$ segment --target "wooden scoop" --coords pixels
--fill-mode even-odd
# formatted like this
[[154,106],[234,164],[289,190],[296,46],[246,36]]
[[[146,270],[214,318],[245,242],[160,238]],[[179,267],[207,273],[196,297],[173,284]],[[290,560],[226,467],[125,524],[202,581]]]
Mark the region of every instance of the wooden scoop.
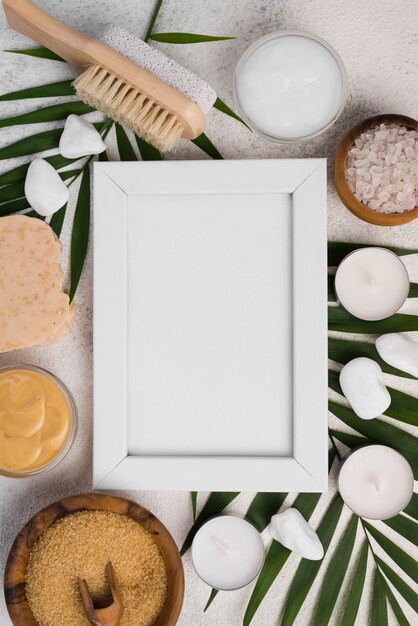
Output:
[[112,604],[107,607],[98,609],[95,609],[89,588],[85,579],[78,578],[78,583],[85,611],[90,623],[94,626],[119,626],[122,615],[124,611],[119,584],[116,579],[115,572],[111,562],[106,565],[105,572],[113,600]]

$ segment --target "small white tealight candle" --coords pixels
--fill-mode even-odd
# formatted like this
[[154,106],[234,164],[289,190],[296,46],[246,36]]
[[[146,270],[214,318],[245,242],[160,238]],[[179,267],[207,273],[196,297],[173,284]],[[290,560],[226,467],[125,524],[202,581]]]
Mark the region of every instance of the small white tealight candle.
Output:
[[387,446],[370,444],[355,449],[343,460],[340,470],[338,480],[338,488],[341,496],[347,505],[358,515],[364,518],[384,520],[396,515],[406,507],[412,497],[414,486],[414,479],[411,467],[406,459],[395,450]]
[[255,579],[263,566],[265,554],[264,545],[258,530],[249,522],[242,518],[230,515],[223,515],[211,519],[202,526],[197,533],[192,543],[192,560],[197,573],[208,585],[221,590],[234,590],[245,586]]
[[269,139],[285,142],[300,141],[313,137],[326,129],[336,120],[344,105],[346,94],[346,73],[342,62],[336,51],[325,41],[312,34],[295,31],[271,33],[256,42],[246,51],[240,60],[235,71],[234,88],[237,103],[241,113],[249,125]]
[[356,317],[364,320],[373,321],[385,319],[396,313],[404,303],[409,293],[409,278],[406,268],[398,256],[387,249],[370,247],[358,249],[346,256],[338,267],[335,278],[335,289],[338,300],[347,311]]

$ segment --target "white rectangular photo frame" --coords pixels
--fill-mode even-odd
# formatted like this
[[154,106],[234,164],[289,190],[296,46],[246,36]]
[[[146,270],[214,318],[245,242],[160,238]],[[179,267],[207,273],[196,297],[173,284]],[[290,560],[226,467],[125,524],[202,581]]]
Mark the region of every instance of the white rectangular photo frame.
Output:
[[327,274],[326,159],[269,160],[130,162],[99,162],[94,164],[94,488],[105,489],[322,492],[327,489]]

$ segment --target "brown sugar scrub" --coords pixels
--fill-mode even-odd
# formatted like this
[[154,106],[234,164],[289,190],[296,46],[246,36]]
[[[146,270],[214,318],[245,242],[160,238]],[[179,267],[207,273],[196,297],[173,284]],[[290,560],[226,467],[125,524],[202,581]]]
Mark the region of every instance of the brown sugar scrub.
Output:
[[40,626],[90,626],[83,608],[77,580],[79,576],[86,579],[96,606],[106,605],[110,594],[105,575],[106,564],[111,560],[121,589],[122,599],[125,610],[119,626],[153,626],[163,608],[167,593],[167,573],[163,557],[151,534],[138,523],[124,515],[106,511],[81,511],[66,516],[45,530],[32,549],[26,573],[26,592],[30,608]]

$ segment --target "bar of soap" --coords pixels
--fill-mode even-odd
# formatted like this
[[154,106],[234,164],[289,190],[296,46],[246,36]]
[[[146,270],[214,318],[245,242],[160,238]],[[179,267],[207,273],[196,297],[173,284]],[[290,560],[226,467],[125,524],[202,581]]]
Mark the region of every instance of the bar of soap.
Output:
[[377,338],[375,344],[377,350],[381,358],[388,364],[417,378],[418,378],[418,344],[404,335],[399,333],[388,333]]
[[40,345],[51,341],[54,336],[60,338],[62,332],[67,330],[69,317],[73,315],[69,302],[69,296],[62,290],[63,275],[61,264],[61,245],[51,228],[40,219],[20,215],[0,217],[0,352]]
[[339,379],[342,390],[353,410],[360,418],[368,420],[377,417],[386,411],[391,402],[391,397],[384,383],[382,371],[378,363],[366,357],[360,357],[352,360],[345,365],[341,371]]

